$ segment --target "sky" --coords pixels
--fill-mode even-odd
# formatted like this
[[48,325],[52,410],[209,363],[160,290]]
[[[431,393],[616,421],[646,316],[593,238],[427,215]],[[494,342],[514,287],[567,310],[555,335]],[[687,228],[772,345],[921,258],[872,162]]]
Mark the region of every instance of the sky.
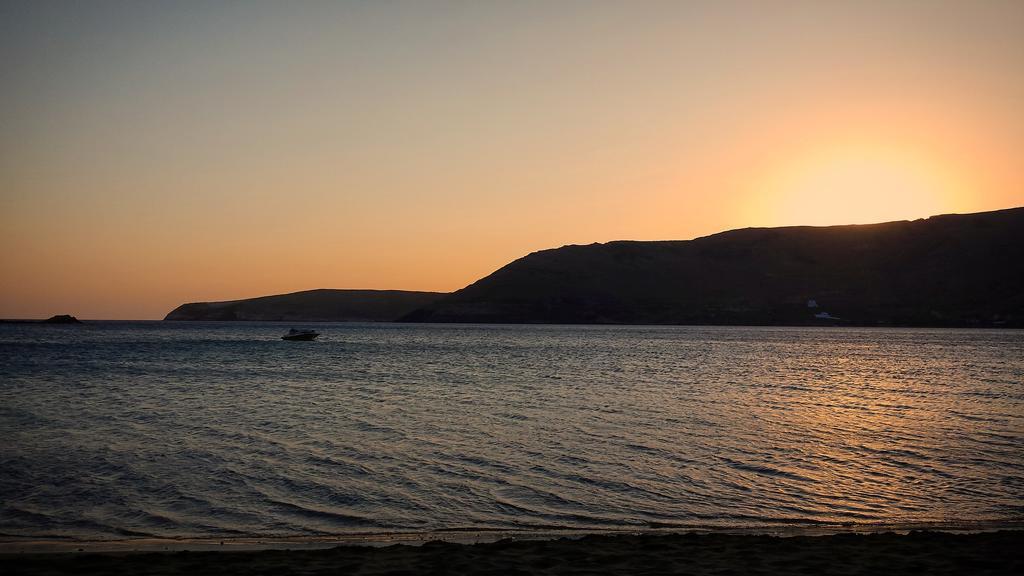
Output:
[[291,2],[48,2],[0,2],[0,318],[40,318],[66,313],[89,319],[158,319],[183,302],[235,299],[324,287],[454,291],[535,250],[616,240],[688,239],[738,227],[867,223],[1024,206],[1024,3],[1018,0],[658,2],[641,1]]

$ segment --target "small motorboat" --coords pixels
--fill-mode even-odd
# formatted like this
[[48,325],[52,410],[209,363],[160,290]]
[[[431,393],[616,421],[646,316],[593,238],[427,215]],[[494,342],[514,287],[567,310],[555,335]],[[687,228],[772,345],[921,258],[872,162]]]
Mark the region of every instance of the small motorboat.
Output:
[[320,334],[313,330],[298,330],[293,328],[289,330],[289,332],[281,337],[283,340],[296,341],[311,341],[318,337]]

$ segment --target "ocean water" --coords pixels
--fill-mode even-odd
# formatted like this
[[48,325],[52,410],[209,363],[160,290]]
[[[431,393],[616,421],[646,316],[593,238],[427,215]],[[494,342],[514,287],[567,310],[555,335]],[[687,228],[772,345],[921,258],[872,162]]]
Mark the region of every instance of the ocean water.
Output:
[[103,322],[80,326],[0,325],[0,537],[111,539],[138,537],[312,536],[461,529],[482,530],[620,529],[669,527],[1021,521],[1024,517],[1024,331],[797,328],[406,325],[394,324],[322,324],[317,342],[286,342],[278,339],[292,324]]

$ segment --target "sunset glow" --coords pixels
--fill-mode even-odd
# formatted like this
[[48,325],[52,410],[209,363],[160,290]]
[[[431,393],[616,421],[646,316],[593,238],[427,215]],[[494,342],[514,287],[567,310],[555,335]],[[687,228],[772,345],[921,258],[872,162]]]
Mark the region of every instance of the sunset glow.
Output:
[[1024,178],[1018,153],[1024,145],[1024,2],[816,2],[793,0],[771,5],[759,2],[369,3],[308,4],[302,11],[275,3],[169,3],[9,4],[0,11],[0,125],[0,319],[74,313],[86,318],[159,318],[182,302],[241,298],[322,287],[453,291],[534,250],[621,239],[688,239],[739,227],[876,222],[1024,206]]
[[956,176],[938,162],[916,157],[911,150],[895,150],[882,147],[845,147],[831,148],[825,147],[789,163],[783,163],[777,173],[759,182],[759,203],[755,203],[748,217],[776,224],[822,225],[875,223],[955,212],[967,202]]

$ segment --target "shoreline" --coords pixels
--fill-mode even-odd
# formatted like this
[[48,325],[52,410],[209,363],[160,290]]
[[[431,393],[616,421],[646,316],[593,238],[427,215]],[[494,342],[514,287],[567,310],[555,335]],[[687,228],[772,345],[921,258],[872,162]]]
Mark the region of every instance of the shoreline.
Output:
[[803,537],[824,537],[841,535],[904,534],[915,532],[932,532],[954,534],[972,534],[1005,531],[1024,531],[1024,519],[1014,521],[994,520],[955,522],[902,522],[839,524],[778,523],[746,526],[684,525],[669,527],[629,527],[602,529],[549,528],[539,529],[496,529],[458,528],[427,531],[356,532],[345,534],[288,536],[209,536],[147,537],[112,539],[86,539],[0,536],[0,555],[88,553],[113,554],[160,552],[253,552],[271,550],[315,550],[339,547],[386,547],[394,545],[421,546],[436,542],[460,545],[490,544],[503,541],[547,541],[564,539],[575,540],[591,537],[708,535],[729,536],[766,536],[782,538]]
[[963,533],[924,531],[789,536],[717,533],[588,535],[576,539],[514,540],[469,544],[434,541],[417,546],[400,543],[384,546],[350,545],[319,549],[70,553],[25,553],[0,555],[0,564],[7,574],[95,575],[144,574],[159,576],[210,574],[229,576],[248,574],[458,574],[462,575],[529,574],[576,574],[603,575],[640,574],[688,574],[692,575],[753,574],[954,574],[995,575],[1024,573],[1024,529]]

